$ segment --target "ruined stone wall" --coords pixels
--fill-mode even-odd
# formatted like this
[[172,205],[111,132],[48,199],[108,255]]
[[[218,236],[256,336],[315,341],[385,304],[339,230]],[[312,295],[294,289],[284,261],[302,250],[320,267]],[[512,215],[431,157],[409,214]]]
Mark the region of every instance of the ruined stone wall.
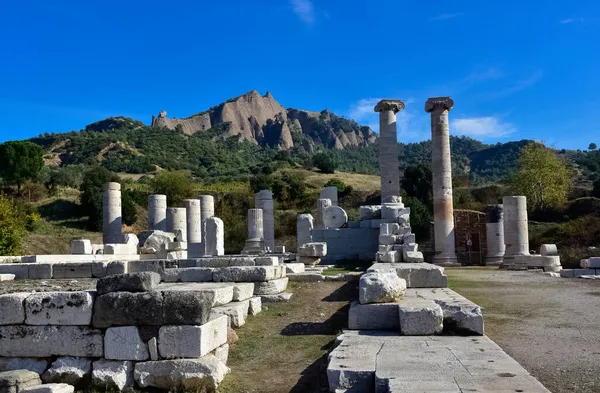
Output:
[[[487,219],[485,213],[472,210],[454,210],[455,241],[455,245],[458,262],[464,265],[484,265],[487,251]],[[472,243],[470,248],[467,246],[469,238]]]

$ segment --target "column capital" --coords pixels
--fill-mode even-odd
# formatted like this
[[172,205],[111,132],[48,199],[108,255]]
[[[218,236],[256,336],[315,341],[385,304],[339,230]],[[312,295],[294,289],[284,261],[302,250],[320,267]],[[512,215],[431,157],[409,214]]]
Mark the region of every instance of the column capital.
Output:
[[446,110],[450,111],[454,105],[454,101],[449,97],[434,97],[428,99],[425,104],[425,112],[432,112],[438,110],[442,110],[440,111]]
[[374,110],[375,112],[390,111],[390,110],[394,112],[395,113],[397,113],[405,109],[405,105],[403,101],[399,100],[389,99],[383,99],[375,106]]

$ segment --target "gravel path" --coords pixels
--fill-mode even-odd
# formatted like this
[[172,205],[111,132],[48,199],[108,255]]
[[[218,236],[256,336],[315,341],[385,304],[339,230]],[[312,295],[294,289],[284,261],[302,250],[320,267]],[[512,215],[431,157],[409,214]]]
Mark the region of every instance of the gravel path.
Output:
[[445,269],[450,279],[450,287],[483,307],[487,334],[550,390],[555,393],[576,393],[600,392],[600,373],[598,369],[600,362],[600,282],[578,279],[554,278],[538,273],[466,268]]

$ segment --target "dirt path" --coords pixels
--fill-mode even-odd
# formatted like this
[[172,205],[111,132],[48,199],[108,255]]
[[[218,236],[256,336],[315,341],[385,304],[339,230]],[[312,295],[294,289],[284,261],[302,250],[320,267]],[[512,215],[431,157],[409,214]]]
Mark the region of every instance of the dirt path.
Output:
[[219,388],[219,393],[301,393],[328,392],[328,385],[326,377],[327,353],[332,348],[335,338],[347,325],[348,302],[357,296],[357,282],[351,283],[326,282],[314,283],[290,283],[288,289],[294,293],[290,303],[265,304],[267,309],[255,317],[249,317],[247,324],[236,330],[239,340],[230,351],[229,366],[232,371]]
[[600,363],[600,282],[575,279],[551,278],[538,273],[503,271],[487,268],[446,268],[451,288],[483,307],[487,334],[537,378],[553,393],[585,393],[600,392],[600,373],[597,368]]

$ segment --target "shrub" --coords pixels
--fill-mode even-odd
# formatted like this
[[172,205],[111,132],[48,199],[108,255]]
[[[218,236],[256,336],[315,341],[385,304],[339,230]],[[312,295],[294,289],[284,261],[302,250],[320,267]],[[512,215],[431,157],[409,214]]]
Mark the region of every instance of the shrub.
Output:
[[134,225],[137,221],[137,214],[136,203],[132,196],[131,191],[127,190],[122,192],[122,219],[123,223],[129,226]]
[[313,156],[313,163],[322,173],[332,174],[336,171],[337,165],[333,158],[331,158],[328,154],[324,153],[319,153]]
[[255,175],[250,178],[250,185],[255,194],[262,190],[272,190],[273,186],[273,177],[267,174],[261,173]]
[[26,224],[15,203],[6,197],[0,195],[0,255],[8,256],[13,255],[20,255],[22,252],[22,243],[27,231],[26,230]]
[[103,187],[105,183],[120,181],[117,175],[102,167],[94,166],[84,173],[81,189],[81,203],[84,215],[88,215],[87,229],[94,231],[101,231],[103,222],[103,207],[102,203],[103,195]]
[[430,240],[431,234],[430,228],[431,226],[432,216],[429,210],[419,199],[412,197],[407,197],[403,199],[405,206],[411,208],[410,221],[412,230],[419,242]]
[[323,186],[326,187],[335,187],[337,188],[339,197],[341,198],[349,194],[353,191],[353,187],[345,184],[342,180],[336,179],[331,179]]
[[192,197],[194,193],[193,185],[189,175],[184,172],[178,171],[163,171],[156,174],[150,184],[150,189],[153,194],[162,194],[167,196],[167,201],[169,206],[174,207],[182,206],[182,201]]

